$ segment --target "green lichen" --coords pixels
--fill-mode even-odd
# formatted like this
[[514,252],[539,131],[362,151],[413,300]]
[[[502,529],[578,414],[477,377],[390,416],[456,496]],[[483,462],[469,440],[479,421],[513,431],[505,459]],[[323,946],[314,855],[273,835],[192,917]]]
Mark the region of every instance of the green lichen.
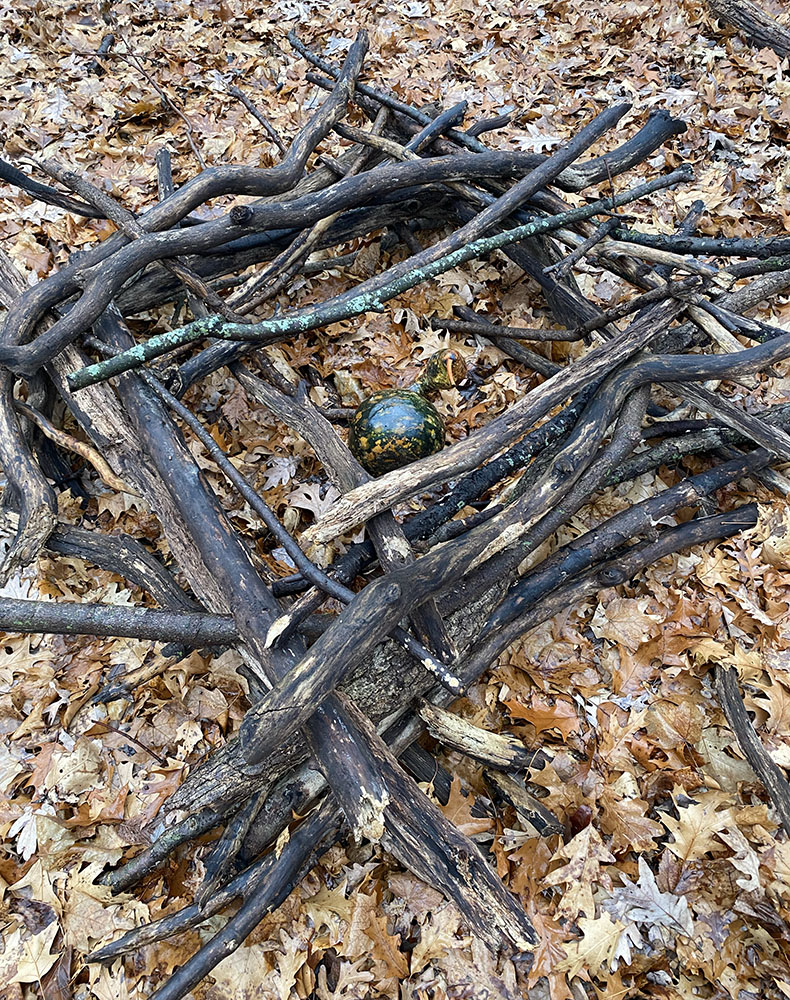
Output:
[[[386,302],[421,283],[476,258],[531,237],[539,236],[620,206],[668,185],[670,181],[665,176],[640,186],[637,192],[626,192],[495,234],[477,239],[436,259],[350,297],[344,295],[293,314],[266,319],[257,324],[240,324],[227,321],[218,316],[200,318],[182,327],[156,336],[116,356],[86,367],[68,377],[71,390],[80,389],[134,369],[180,346],[209,337],[228,340],[271,341],[293,333],[301,333],[371,311],[383,311]],[[675,180],[685,179],[681,170]],[[380,281],[383,275],[369,281]]]

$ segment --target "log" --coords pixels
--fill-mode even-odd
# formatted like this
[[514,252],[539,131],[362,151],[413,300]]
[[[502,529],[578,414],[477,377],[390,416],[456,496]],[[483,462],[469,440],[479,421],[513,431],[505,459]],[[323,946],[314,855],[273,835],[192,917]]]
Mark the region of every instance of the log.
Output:
[[790,29],[781,24],[751,0],[707,0],[707,5],[712,15],[725,23],[733,26],[745,35],[748,41],[757,48],[770,48],[782,58],[790,57]]

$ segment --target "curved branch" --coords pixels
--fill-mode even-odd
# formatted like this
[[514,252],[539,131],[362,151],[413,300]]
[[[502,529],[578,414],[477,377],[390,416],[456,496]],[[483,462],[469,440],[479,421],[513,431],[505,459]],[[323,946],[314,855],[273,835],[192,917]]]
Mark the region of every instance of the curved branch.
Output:
[[101,212],[92,206],[71,197],[50,186],[33,180],[20,170],[4,160],[0,158],[0,180],[6,183],[19,188],[31,196],[43,202],[61,207],[76,214],[89,218],[103,218]]
[[[330,95],[295,138],[286,157],[274,167],[263,169],[241,166],[223,166],[206,170],[180,187],[168,198],[158,203],[137,219],[139,225],[150,232],[166,229],[180,221],[204,201],[224,194],[273,195],[289,190],[299,179],[309,156],[317,145],[343,116],[353,90],[353,82],[360,71],[368,47],[367,32],[360,31],[351,47],[335,87]],[[52,307],[80,290],[79,274],[105,260],[125,245],[128,239],[123,233],[117,233],[92,250],[81,255],[79,259],[25,293],[8,313],[0,339],[4,345],[22,344],[41,317]]]

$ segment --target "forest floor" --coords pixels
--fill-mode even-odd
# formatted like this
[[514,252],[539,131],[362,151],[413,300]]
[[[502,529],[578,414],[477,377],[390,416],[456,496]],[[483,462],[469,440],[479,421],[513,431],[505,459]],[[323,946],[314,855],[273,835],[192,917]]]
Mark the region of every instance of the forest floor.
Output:
[[[466,932],[455,907],[375,847],[333,847],[288,899],[192,993],[196,1000],[394,997],[710,997],[790,997],[790,844],[760,782],[741,756],[710,684],[710,663],[736,665],[760,739],[777,765],[790,767],[790,509],[786,500],[752,482],[748,499],[761,503],[756,529],[664,559],[628,585],[610,589],[529,632],[455,708],[471,722],[559,750],[554,763],[535,776],[568,836],[540,838],[521,828],[513,810],[472,816],[467,791],[486,794],[478,766],[456,754],[448,758],[458,778],[444,812],[493,854],[499,874],[521,899],[541,939],[531,966],[493,956]],[[291,28],[317,50],[339,59],[359,26],[371,33],[363,77],[418,105],[469,101],[469,121],[513,111],[510,125],[485,137],[491,147],[548,153],[608,105],[628,99],[633,109],[595,154],[619,143],[659,107],[688,122],[688,129],[635,171],[637,176],[691,163],[694,181],[648,199],[634,210],[642,230],[670,231],[697,198],[705,202],[699,233],[739,237],[790,234],[790,67],[770,50],[757,51],[694,3],[465,0],[374,2],[275,0],[260,10],[235,1],[18,2],[0,6],[0,131],[7,160],[46,157],[82,171],[135,212],[157,199],[156,151],[169,147],[178,185],[208,164],[276,164],[278,149],[227,88],[241,86],[287,142],[322,97],[285,38]],[[94,877],[134,851],[145,828],[194,764],[237,728],[249,703],[236,652],[208,659],[197,652],[137,688],[132,699],[94,705],[92,698],[112,672],[150,664],[158,653],[143,641],[6,634],[0,668],[0,929],[0,993],[9,1000],[122,1000],[147,997],[225,917],[108,966],[85,965],[84,955],[128,928],[189,902],[203,872],[200,855],[190,849],[132,893],[114,898]],[[272,352],[296,369],[315,371],[314,402],[327,402],[320,380],[331,377],[345,407],[374,389],[408,384],[426,356],[449,342],[424,319],[470,303],[516,327],[536,327],[550,321],[539,290],[501,257],[456,269],[399,297],[390,309],[285,342]],[[223,369],[190,393],[190,406],[298,536],[337,498],[307,445],[247,397]],[[0,185],[0,244],[32,283],[114,230],[110,222],[81,219]],[[449,389],[440,400],[453,441],[487,422],[541,379],[487,343],[451,337],[480,375],[475,400]],[[145,598],[119,578],[75,559],[52,556],[13,578],[1,595],[137,605]],[[97,484],[88,501],[61,493],[62,520],[135,537],[166,556],[159,524],[140,501]],[[614,512],[678,481],[677,470],[663,469],[604,492],[541,550],[545,552]],[[790,401],[790,364],[732,393],[746,409]],[[297,283],[287,301],[299,305],[346,288],[348,276],[339,268]],[[626,296],[625,284],[589,264],[582,290],[605,308]],[[196,444],[193,451],[240,529],[257,527]],[[103,37],[110,30],[117,40],[102,76],[86,71]],[[280,576],[292,572],[284,553],[261,539],[257,552]],[[535,348],[557,362],[572,359],[579,346],[551,342]],[[790,301],[785,295],[760,316],[788,328]],[[174,309],[162,309],[144,321],[149,332],[178,325]],[[373,241],[355,266],[361,276],[377,264],[381,248]],[[788,23],[779,0],[762,0],[764,8]],[[327,563],[351,535],[315,554]],[[334,137],[319,147],[329,154],[343,145]],[[686,472],[704,468],[704,459],[688,459]]]

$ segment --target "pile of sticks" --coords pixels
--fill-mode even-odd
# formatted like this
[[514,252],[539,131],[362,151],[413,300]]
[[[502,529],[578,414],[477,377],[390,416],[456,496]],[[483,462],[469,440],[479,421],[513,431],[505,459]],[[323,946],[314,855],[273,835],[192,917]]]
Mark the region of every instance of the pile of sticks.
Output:
[[[346,836],[374,840],[458,905],[470,930],[493,948],[530,951],[537,937],[518,899],[507,890],[479,846],[453,826],[416,783],[427,778],[445,795],[451,778],[417,739],[427,728],[441,743],[485,761],[500,793],[542,833],[563,828],[530,792],[524,771],[544,766],[552,754],[465,724],[446,709],[518,637],[581,599],[628,580],[657,559],[703,541],[727,537],[755,523],[756,505],[721,511],[715,495],[724,486],[757,480],[784,496],[788,483],[770,464],[790,461],[790,405],[751,414],[716,389],[721,381],[751,377],[790,355],[790,334],[744,315],[790,286],[790,239],[724,240],[694,236],[703,205],[695,204],[675,235],[657,236],[630,230],[618,209],[691,178],[685,167],[614,192],[612,179],[646,160],[686,125],[658,112],[632,137],[603,157],[581,157],[627,113],[627,104],[606,109],[552,156],[492,151],[478,138],[507,119],[482,120],[461,131],[465,105],[432,115],[358,81],[368,41],[361,32],[340,69],[325,63],[292,35],[292,44],[318,71],[309,78],[330,93],[274,167],[216,166],[174,190],[167,155],[159,156],[160,201],[136,217],[82,177],[48,161],[42,165],[70,194],[2,165],[2,178],[82,216],[112,219],[119,231],[29,289],[3,258],[0,293],[6,312],[0,343],[0,462],[6,476],[2,522],[15,534],[3,566],[3,581],[43,550],[76,555],[122,575],[154,597],[160,609],[3,600],[0,623],[6,630],[135,637],[165,644],[159,670],[191,648],[236,647],[242,654],[253,703],[235,737],[193,770],[165,807],[174,822],[154,826],[152,844],[103,879],[116,891],[128,889],[162,865],[177,847],[221,826],[205,862],[206,880],[193,905],[109,943],[91,957],[103,962],[193,926],[241,898],[236,914],[155,993],[160,1000],[183,997],[282,900],[328,846]],[[543,380],[502,414],[436,455],[373,480],[357,465],[332,422],[344,413],[322,410],[266,358],[265,345],[376,309],[415,285],[498,249],[539,286],[560,329],[513,329],[467,308],[433,323],[460,337],[484,337]],[[364,523],[367,535],[326,570],[314,564],[180,399],[190,386],[225,365],[248,393],[307,441],[343,497],[309,533],[319,543]],[[188,594],[167,567],[139,544],[59,523],[55,483],[64,483],[63,455],[52,446],[66,409],[91,443],[84,452],[107,482],[144,498],[156,514]],[[601,490],[695,454],[710,456],[707,469],[613,516],[518,576],[519,564]],[[383,230],[385,246],[406,258],[330,299],[293,311],[273,312],[270,301],[297,278],[350,261],[349,241]],[[276,580],[251,557],[250,543],[233,527],[184,441],[193,434],[287,553],[298,573]],[[581,294],[574,269],[590,260],[635,288],[629,300],[605,310]],[[185,295],[194,319],[186,325],[136,344],[125,320]],[[546,339],[586,342],[587,349],[574,363],[562,367],[524,345]],[[258,198],[208,222],[192,215],[206,200],[233,194]],[[307,160],[332,132],[351,143],[336,159],[325,155],[306,173]],[[99,698],[125,695],[148,676],[139,671],[108,683]],[[391,507],[432,490],[433,501],[399,523]],[[343,123],[352,101],[372,124],[368,130]],[[607,191],[572,207],[563,197],[598,185]],[[650,393],[676,396],[683,415],[659,407]],[[698,510],[696,518],[663,528],[679,508]],[[329,597],[346,606],[339,615],[316,614]],[[364,572],[369,582],[356,594],[349,586]],[[270,849],[290,824],[290,840]]]

